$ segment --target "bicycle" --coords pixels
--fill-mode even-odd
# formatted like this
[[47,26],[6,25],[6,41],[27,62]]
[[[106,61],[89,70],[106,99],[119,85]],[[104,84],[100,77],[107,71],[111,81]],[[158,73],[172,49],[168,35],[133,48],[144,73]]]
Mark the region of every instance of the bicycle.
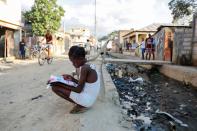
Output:
[[32,46],[30,56],[32,59],[37,58],[38,58],[41,46],[40,48],[39,44],[37,44]]
[[45,62],[47,59],[47,63],[50,64],[52,63],[53,59],[53,57],[48,58],[48,52],[47,54],[50,45],[49,45],[43,44],[45,45],[42,45],[39,52],[38,61],[39,65],[42,66]]

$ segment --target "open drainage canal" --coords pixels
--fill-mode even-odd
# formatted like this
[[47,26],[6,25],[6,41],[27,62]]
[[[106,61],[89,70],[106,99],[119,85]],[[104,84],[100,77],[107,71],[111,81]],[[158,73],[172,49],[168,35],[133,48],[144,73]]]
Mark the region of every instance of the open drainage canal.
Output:
[[197,131],[197,91],[191,87],[180,82],[171,79],[164,76],[156,69],[147,70],[141,67],[129,64],[120,64],[122,65],[114,64],[106,64],[107,69],[110,74],[119,94],[119,100],[121,108],[122,117],[120,123],[124,128],[133,129],[139,131],[176,131]]

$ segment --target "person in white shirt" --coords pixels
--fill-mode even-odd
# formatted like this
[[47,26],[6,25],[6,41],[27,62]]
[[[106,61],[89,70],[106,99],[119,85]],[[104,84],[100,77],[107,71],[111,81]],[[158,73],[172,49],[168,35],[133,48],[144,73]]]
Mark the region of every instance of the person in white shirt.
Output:
[[145,47],[145,41],[143,37],[142,40],[141,47],[142,59],[144,60]]

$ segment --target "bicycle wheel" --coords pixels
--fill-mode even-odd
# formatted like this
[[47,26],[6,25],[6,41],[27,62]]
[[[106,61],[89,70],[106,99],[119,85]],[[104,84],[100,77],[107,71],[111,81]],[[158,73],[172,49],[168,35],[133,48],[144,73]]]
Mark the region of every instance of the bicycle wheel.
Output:
[[47,58],[47,63],[50,64],[52,63],[53,59],[53,57],[52,57],[48,59]]
[[38,58],[38,54],[39,52],[38,51],[34,51],[31,55],[31,59],[33,59]]
[[40,52],[38,59],[39,66],[40,64],[42,66],[45,62],[47,55],[45,52]]

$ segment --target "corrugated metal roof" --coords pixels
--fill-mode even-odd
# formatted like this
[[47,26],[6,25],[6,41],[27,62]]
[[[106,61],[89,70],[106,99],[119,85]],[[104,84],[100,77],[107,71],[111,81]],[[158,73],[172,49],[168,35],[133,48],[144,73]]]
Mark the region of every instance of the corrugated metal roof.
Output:
[[172,24],[168,23],[155,23],[151,24],[140,29],[132,31],[128,33],[123,36],[124,37],[134,32],[156,32],[159,27],[162,26],[172,26]]
[[137,30],[135,31],[157,31],[158,27],[163,26],[172,26],[172,24],[162,23],[154,23],[152,24],[151,24],[147,26]]

